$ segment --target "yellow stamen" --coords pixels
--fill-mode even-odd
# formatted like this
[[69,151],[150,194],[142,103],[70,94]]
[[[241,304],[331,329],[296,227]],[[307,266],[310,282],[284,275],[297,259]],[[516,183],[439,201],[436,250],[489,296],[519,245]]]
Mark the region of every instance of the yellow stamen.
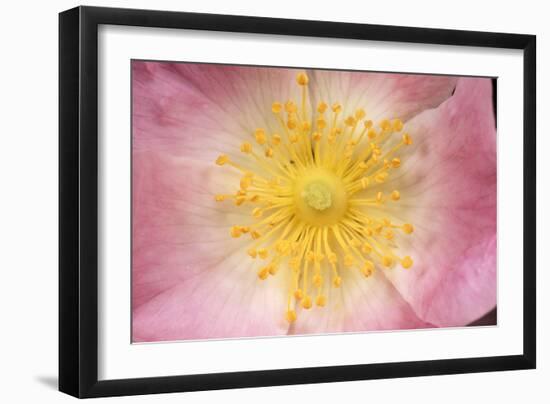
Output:
[[246,153],[251,153],[252,149],[252,145],[248,142],[244,142],[241,146],[241,152]]
[[255,137],[256,141],[259,145],[263,145],[266,143],[267,139],[265,131],[262,129],[257,129],[255,132]]
[[229,162],[230,161],[228,156],[224,154],[221,154],[216,160],[216,164],[222,166]]
[[301,301],[301,306],[305,309],[310,309],[312,306],[312,301],[310,296],[305,296]]
[[279,102],[273,102],[272,107],[272,112],[275,113],[279,113],[281,112],[283,107],[281,103]]
[[326,303],[326,297],[322,295],[321,295],[316,298],[316,305],[320,307],[324,307]]
[[413,233],[414,229],[413,225],[409,224],[404,224],[403,226],[403,230],[406,234],[410,234]]
[[304,73],[299,73],[297,77],[297,81],[298,85],[302,86],[306,86],[307,85],[309,81],[308,76]]
[[413,264],[413,260],[412,259],[410,256],[406,256],[401,260],[401,264],[403,268],[407,269],[411,268]]
[[292,323],[296,321],[297,316],[295,310],[288,310],[286,313],[286,318],[289,323]]

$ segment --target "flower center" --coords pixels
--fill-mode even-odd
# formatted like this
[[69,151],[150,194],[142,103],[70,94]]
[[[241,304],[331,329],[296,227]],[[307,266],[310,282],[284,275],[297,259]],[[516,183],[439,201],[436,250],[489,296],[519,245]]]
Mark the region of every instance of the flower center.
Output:
[[257,146],[247,141],[241,144],[240,150],[246,158],[232,157],[224,153],[217,158],[216,164],[229,166],[242,174],[236,194],[219,194],[214,197],[219,203],[231,198],[236,206],[252,205],[249,222],[231,226],[230,233],[235,239],[247,234],[252,238],[247,252],[250,257],[266,262],[259,265],[258,278],[264,280],[282,270],[290,273],[286,317],[289,322],[296,322],[298,305],[307,310],[315,304],[321,308],[327,304],[327,289],[340,286],[348,272],[357,270],[368,279],[379,268],[389,270],[399,262],[404,269],[412,268],[413,262],[410,256],[400,257],[398,251],[401,238],[414,232],[411,223],[400,223],[402,214],[396,215],[396,209],[388,209],[387,205],[396,203],[402,198],[398,189],[389,188],[388,177],[401,166],[400,149],[413,143],[409,134],[396,135],[404,129],[400,119],[384,119],[376,124],[366,118],[366,112],[360,108],[347,117],[342,116],[343,107],[337,102],[330,107],[322,100],[313,111],[308,111],[308,77],[304,72],[297,75],[297,82],[301,89],[300,108],[292,99],[283,104],[277,101],[272,104],[272,112],[280,124],[280,132],[267,133],[265,129],[259,127],[252,135]]
[[302,197],[306,202],[308,206],[317,210],[322,211],[332,206],[332,202],[331,191],[329,187],[322,183],[310,183],[304,190],[301,194]]
[[294,192],[297,217],[313,226],[336,224],[344,215],[347,209],[347,197],[344,185],[340,179],[330,172],[323,169],[314,168],[307,171],[304,175],[297,179],[294,188]]

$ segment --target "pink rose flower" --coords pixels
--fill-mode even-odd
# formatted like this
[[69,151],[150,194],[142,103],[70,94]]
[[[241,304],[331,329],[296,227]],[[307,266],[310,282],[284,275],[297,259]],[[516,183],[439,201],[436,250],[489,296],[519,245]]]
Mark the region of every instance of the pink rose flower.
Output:
[[496,134],[491,79],[441,76],[261,68],[133,61],[133,199],[132,336],[134,342],[387,330],[468,325],[496,306]]

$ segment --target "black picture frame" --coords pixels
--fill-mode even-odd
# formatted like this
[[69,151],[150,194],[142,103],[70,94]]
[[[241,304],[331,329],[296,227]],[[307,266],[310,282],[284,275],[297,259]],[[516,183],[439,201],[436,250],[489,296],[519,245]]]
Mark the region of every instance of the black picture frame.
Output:
[[[142,10],[87,7],[77,7],[59,14],[59,277],[59,390],[79,398],[128,395],[313,383],[524,369],[533,369],[536,365],[536,221],[536,128],[536,36],[527,35],[418,28],[332,22]],[[98,380],[98,26],[102,24],[317,37],[378,41],[518,49],[523,51],[524,71],[523,107],[524,175],[523,203],[524,237],[523,252],[523,353],[519,355],[473,358],[289,369],[113,380]]]

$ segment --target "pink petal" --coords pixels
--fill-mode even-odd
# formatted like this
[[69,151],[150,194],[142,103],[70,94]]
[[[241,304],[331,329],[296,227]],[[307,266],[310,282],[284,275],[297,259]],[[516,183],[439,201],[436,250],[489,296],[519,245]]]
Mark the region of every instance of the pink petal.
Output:
[[492,84],[490,79],[462,78],[458,82],[456,93],[436,110],[428,111],[414,118],[406,128],[412,135],[415,143],[403,158],[402,177],[395,182],[402,195],[398,211],[404,221],[412,221],[416,231],[404,241],[400,252],[409,253],[415,261],[414,267],[407,271],[400,268],[387,272],[388,276],[422,319],[440,326],[465,326],[496,306],[496,133],[492,99]]
[[245,251],[246,242],[244,238],[234,239],[229,236],[229,226],[251,220],[230,203],[216,203],[213,198],[216,193],[227,191],[235,179],[225,168],[163,153],[135,151],[133,157],[133,261],[132,278],[133,342],[272,335],[285,334],[289,328],[284,318],[287,279],[284,272],[263,282],[258,280],[256,271]]
[[367,113],[367,118],[372,120],[376,123],[383,119],[391,119],[398,118],[404,121],[427,109],[436,107],[451,95],[456,83],[456,78],[449,76],[407,74],[356,72],[313,70],[311,74],[312,78],[312,92],[314,92],[314,106],[320,101],[325,101],[331,105],[337,102],[342,104],[344,117],[353,114],[356,109],[363,108]]
[[371,277],[366,278],[356,269],[349,269],[342,273],[343,281],[340,288],[329,288],[326,307],[320,308],[315,306],[308,310],[304,310],[300,307],[297,312],[297,319],[290,330],[293,334],[352,332],[409,329],[424,328],[432,326],[420,319],[391,283],[379,272],[375,272]]
[[196,159],[212,161],[221,153],[238,152],[239,146],[243,141],[253,139],[254,130],[258,128],[275,131],[279,129],[279,125],[270,107],[275,100],[283,102],[292,97],[298,101],[299,89],[295,82],[297,71],[290,69],[259,68],[221,65],[133,61],[132,65],[133,77],[133,132],[134,150],[153,149],[187,156],[191,155]]

